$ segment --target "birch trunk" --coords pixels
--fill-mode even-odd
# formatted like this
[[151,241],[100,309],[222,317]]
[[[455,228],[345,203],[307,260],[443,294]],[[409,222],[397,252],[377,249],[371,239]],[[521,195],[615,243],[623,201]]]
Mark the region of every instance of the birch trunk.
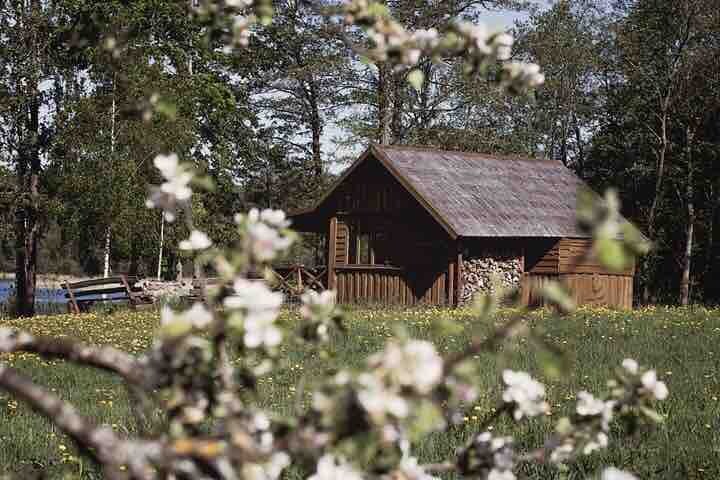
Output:
[[685,197],[687,213],[686,237],[680,286],[680,301],[681,305],[685,306],[689,304],[690,294],[691,265],[692,261],[693,241],[695,215],[694,202],[693,170],[692,153],[692,134],[688,127],[686,130],[686,154],[688,169]]
[[161,223],[160,236],[159,253],[158,257],[157,276],[157,281],[161,280],[162,266],[163,253],[164,239],[164,214],[161,213]]
[[[110,147],[111,159],[110,157],[111,163],[114,159],[116,136],[115,130],[116,124],[116,107],[115,84],[115,78],[113,75],[113,83],[112,87],[113,91],[112,95],[111,116]],[[104,264],[103,275],[105,278],[109,277],[110,271],[111,236],[111,227],[108,225],[105,232],[104,255],[103,254]]]

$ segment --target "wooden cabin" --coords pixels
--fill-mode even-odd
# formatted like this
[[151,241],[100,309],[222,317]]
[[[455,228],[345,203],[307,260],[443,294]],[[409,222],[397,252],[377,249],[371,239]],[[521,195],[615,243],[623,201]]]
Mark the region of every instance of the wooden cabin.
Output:
[[569,286],[579,304],[607,305],[618,308],[631,308],[634,267],[620,273],[610,273],[599,266],[589,254],[592,242],[576,225],[576,195],[583,182],[560,162],[406,147],[373,145],[359,157],[313,207],[290,215],[296,231],[320,233],[325,240],[327,287],[336,290],[341,303],[431,304],[456,305],[469,300],[473,293],[490,289],[488,278],[499,278],[504,284],[521,286],[524,302],[532,306],[540,303],[538,291],[546,281],[559,280]]

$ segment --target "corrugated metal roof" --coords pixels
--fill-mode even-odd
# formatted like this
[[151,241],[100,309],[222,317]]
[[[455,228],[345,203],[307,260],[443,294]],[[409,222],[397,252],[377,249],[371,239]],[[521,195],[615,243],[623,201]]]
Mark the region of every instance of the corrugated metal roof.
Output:
[[496,157],[483,154],[443,151],[410,147],[374,145],[371,149],[378,159],[406,181],[414,192],[424,199],[432,210],[447,223],[457,236],[470,237],[586,237],[576,223],[577,191],[585,185],[573,172],[557,161],[527,159],[518,157]]

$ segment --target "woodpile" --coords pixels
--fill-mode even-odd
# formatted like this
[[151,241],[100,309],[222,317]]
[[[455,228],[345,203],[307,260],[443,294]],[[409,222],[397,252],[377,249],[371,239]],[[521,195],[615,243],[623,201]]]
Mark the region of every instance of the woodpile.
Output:
[[464,260],[462,267],[463,288],[460,297],[461,303],[470,303],[476,293],[486,294],[491,292],[494,285],[498,283],[504,287],[515,287],[519,285],[521,279],[522,267],[520,259],[511,257],[485,257]]
[[142,287],[145,294],[156,299],[166,299],[180,297],[187,295],[189,295],[192,289],[192,282],[160,281],[153,279],[145,279],[138,282],[138,286]]

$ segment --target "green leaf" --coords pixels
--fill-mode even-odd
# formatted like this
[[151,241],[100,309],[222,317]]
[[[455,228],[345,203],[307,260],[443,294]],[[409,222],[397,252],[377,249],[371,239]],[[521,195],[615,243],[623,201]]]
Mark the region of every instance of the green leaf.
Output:
[[408,74],[407,79],[410,84],[419,92],[422,88],[424,81],[425,77],[423,72],[417,69],[414,69]]
[[410,426],[409,433],[411,441],[415,442],[420,440],[427,435],[432,432],[443,426],[444,422],[442,413],[436,405],[429,401],[423,401],[415,410],[415,420]]
[[544,286],[541,292],[541,295],[552,304],[556,306],[562,313],[570,313],[576,309],[576,305],[574,300],[560,283],[556,282],[550,282]]
[[616,240],[608,238],[600,238],[596,240],[594,247],[597,259],[603,266],[609,270],[617,272],[624,270],[628,265],[631,260],[623,248],[620,242]]
[[557,380],[561,379],[563,373],[564,367],[562,359],[560,356],[546,349],[543,349],[537,352],[538,361],[545,376],[552,380]]
[[160,336],[164,338],[176,338],[184,335],[188,333],[192,330],[192,323],[188,320],[182,319],[178,319],[173,321],[162,326],[160,330]]
[[177,116],[177,106],[173,103],[166,101],[159,101],[155,108],[156,112],[162,115],[171,120],[175,120]]
[[658,424],[660,424],[664,423],[664,417],[654,410],[643,406],[641,406],[640,411],[648,418],[652,421]]
[[369,5],[367,9],[367,13],[372,16],[385,17],[389,16],[389,10],[386,5],[378,2],[374,2]]

